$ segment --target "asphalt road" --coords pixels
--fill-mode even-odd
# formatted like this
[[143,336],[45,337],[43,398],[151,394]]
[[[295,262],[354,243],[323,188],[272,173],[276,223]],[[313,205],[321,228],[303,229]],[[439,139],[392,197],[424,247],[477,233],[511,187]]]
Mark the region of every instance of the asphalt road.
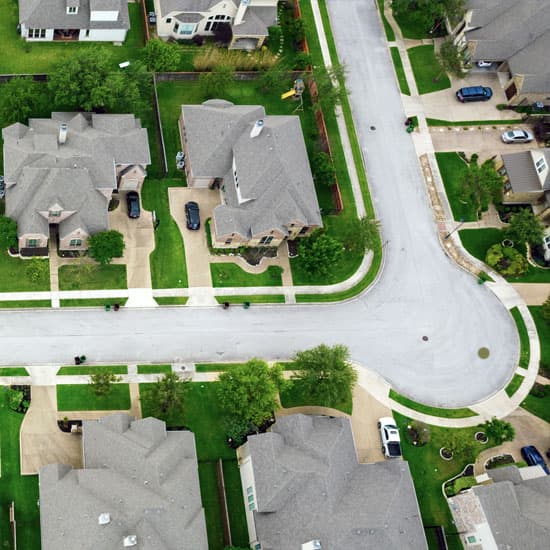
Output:
[[[288,358],[296,351],[323,343],[348,345],[353,359],[381,374],[400,392],[425,403],[452,407],[469,405],[488,397],[503,387],[512,374],[518,357],[518,337],[510,315],[489,290],[449,261],[441,250],[411,137],[403,129],[404,114],[373,0],[327,0],[338,49],[348,69],[348,87],[375,205],[382,223],[386,262],[379,284],[358,300],[340,305],[233,308],[198,308],[123,310],[117,312],[60,310],[3,312],[0,317],[0,364],[67,363],[77,354],[86,354],[89,361],[122,363],[238,360],[256,356],[268,359]],[[490,349],[490,358],[483,360],[476,354],[481,346]]]

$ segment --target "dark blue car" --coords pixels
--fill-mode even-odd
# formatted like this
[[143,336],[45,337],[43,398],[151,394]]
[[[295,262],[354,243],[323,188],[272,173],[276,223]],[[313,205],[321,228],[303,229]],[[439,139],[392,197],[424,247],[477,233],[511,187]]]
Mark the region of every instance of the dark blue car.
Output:
[[550,474],[550,471],[546,465],[544,460],[542,456],[535,446],[531,445],[529,446],[521,447],[521,454],[525,461],[529,466],[538,465],[542,467],[546,474]]

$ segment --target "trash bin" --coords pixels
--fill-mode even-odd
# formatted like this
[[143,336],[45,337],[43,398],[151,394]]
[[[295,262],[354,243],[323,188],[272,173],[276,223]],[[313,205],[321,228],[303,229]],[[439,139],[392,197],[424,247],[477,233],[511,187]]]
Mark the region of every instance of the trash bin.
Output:
[[248,309],[250,306],[250,302],[245,301],[243,304],[243,308],[246,309]]
[[106,304],[105,307],[105,311],[110,311],[111,307],[111,305],[110,304]]
[[407,133],[410,133],[414,131],[414,126],[413,124],[409,124],[406,129]]

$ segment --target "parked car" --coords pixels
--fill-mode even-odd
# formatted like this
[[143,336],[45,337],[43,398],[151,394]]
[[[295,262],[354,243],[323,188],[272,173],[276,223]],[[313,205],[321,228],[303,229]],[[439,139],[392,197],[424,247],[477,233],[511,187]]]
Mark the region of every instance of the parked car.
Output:
[[195,201],[190,201],[185,204],[185,211],[187,228],[191,230],[198,230],[200,227],[200,217],[199,206]]
[[550,474],[550,471],[546,465],[544,460],[542,456],[535,446],[531,445],[529,446],[521,447],[521,454],[525,461],[529,466],[538,465],[542,467],[546,474]]
[[491,67],[493,63],[491,62],[486,61],[482,60],[478,60],[476,64],[478,68],[489,68]]
[[378,427],[380,434],[382,445],[382,451],[385,456],[389,458],[395,458],[401,456],[400,438],[398,429],[395,420],[391,417],[381,417],[378,422]]
[[150,11],[149,13],[148,11],[148,21],[150,25],[156,25],[156,14],[154,11]]
[[456,92],[456,96],[459,101],[463,102],[486,101],[490,100],[493,94],[491,87],[475,86],[470,87],[465,87],[460,89]]
[[129,217],[134,219],[140,217],[140,204],[139,197],[138,193],[134,191],[129,191],[126,196],[128,215]]
[[534,138],[532,134],[528,131],[519,129],[510,130],[503,133],[501,137],[504,143],[527,143],[532,142]]

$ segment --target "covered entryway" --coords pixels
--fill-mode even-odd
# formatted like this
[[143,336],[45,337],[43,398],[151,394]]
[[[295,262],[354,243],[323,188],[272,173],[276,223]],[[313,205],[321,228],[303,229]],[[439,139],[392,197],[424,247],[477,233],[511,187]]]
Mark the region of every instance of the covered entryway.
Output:
[[53,37],[54,41],[77,41],[79,38],[80,31],[77,29],[55,29]]

